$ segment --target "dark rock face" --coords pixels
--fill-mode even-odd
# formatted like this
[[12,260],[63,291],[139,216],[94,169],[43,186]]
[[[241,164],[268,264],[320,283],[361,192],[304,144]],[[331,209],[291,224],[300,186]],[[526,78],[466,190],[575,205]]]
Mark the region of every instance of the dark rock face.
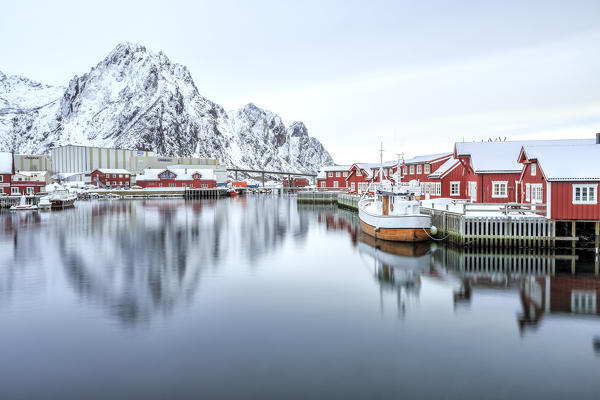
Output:
[[74,144],[149,150],[168,156],[185,156],[216,157],[227,166],[298,171],[316,171],[321,165],[334,163],[329,154],[317,140],[308,136],[308,131],[302,122],[294,122],[287,128],[278,115],[250,103],[239,110],[227,112],[221,107],[200,95],[187,68],[172,62],[162,52],[153,53],[140,44],[124,43],[118,45],[107,57],[81,77],[75,76],[66,88],[45,86],[21,77],[7,77],[0,73],[0,150],[13,150],[30,153],[42,153],[57,145]]

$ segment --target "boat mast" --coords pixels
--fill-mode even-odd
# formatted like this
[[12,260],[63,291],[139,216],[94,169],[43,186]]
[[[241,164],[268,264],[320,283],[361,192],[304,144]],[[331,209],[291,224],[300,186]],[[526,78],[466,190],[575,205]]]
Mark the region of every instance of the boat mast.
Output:
[[383,147],[383,143],[381,142],[380,148],[379,153],[380,151],[380,165],[379,172],[380,182],[380,186],[381,186],[383,179],[383,154],[384,150]]

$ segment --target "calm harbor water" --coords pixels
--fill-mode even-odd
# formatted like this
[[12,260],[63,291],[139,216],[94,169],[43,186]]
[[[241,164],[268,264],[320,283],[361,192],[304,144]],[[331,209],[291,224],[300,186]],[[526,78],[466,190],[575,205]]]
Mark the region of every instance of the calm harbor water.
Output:
[[460,252],[434,245],[409,246],[375,241],[361,234],[356,215],[333,207],[297,206],[294,197],[250,197],[214,201],[150,200],[78,202],[75,209],[49,213],[0,213],[0,399],[237,398],[584,399],[600,399],[600,277],[596,272],[593,253],[561,254]]

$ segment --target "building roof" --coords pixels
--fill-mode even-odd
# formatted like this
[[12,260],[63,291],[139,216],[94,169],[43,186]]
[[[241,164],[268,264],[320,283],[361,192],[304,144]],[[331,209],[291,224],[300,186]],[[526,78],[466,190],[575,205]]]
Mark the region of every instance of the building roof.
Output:
[[[196,168],[192,169],[191,168],[181,169],[169,168],[168,170],[174,173],[176,176],[175,180],[193,180],[193,174],[197,173],[201,174],[203,180],[215,180],[214,173],[212,169],[200,169]],[[140,181],[159,180],[158,175],[168,169],[162,168],[157,169],[145,169],[143,174],[137,175],[136,181]]]
[[445,161],[440,167],[436,169],[433,173],[429,174],[429,177],[436,178],[440,177],[446,173],[447,172],[453,169],[456,165],[460,164],[460,161],[451,157]]
[[449,157],[453,154],[449,152],[445,152],[447,153],[441,153],[417,156],[410,159],[404,160],[404,164],[409,164],[424,163],[432,161],[440,158]]
[[131,172],[125,169],[110,169],[98,168],[100,169],[95,169],[102,173],[107,174],[131,174]]
[[11,174],[12,172],[12,154],[8,152],[0,152],[0,174]]
[[522,165],[518,162],[518,157],[523,146],[530,145],[553,146],[582,145],[586,145],[595,144],[595,139],[564,139],[562,140],[535,140],[492,142],[459,142],[455,143],[456,156],[470,156],[472,169],[477,173],[503,172],[516,173],[520,173],[522,169]]
[[595,180],[600,180],[600,165],[598,161],[600,158],[600,145],[596,145],[594,140],[594,144],[567,145],[563,146],[531,145],[527,145],[523,146],[524,155],[530,160],[535,159],[537,160],[545,176],[548,181]]

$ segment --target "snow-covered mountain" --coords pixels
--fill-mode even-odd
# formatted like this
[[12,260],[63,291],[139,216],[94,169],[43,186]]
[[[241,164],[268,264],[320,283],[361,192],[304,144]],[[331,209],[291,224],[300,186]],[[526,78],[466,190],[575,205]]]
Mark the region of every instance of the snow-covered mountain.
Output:
[[317,171],[322,165],[333,164],[332,158],[319,141],[309,136],[307,129],[302,122],[294,122],[287,127],[277,114],[249,104],[238,110],[227,112],[219,105],[201,96],[185,66],[171,62],[163,52],[155,53],[138,44],[124,43],[118,45],[106,58],[81,77],[75,76],[66,88],[43,85],[19,76],[8,77],[0,72],[0,151],[14,151],[22,153],[46,153],[50,147],[68,144],[74,144],[148,150],[167,156],[183,156],[216,157],[229,167],[235,167],[298,171]]

